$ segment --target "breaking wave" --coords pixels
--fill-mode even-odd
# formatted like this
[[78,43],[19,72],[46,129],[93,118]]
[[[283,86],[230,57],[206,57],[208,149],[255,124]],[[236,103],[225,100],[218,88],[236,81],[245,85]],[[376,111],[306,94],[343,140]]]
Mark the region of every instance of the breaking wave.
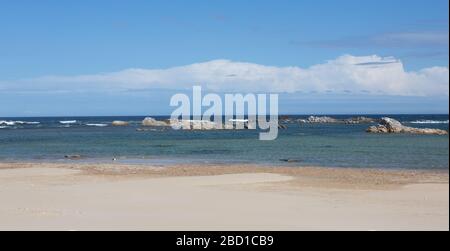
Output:
[[408,123],[415,124],[448,124],[449,122],[449,120],[444,121],[432,120],[419,120],[415,121],[412,121]]
[[86,126],[102,127],[105,127],[109,125],[107,124],[86,124]]
[[6,126],[23,125],[33,125],[40,124],[40,122],[36,122],[32,121],[33,122],[25,121],[9,121],[1,120],[0,123],[0,125]]
[[67,121],[59,121],[60,124],[74,124],[78,122],[75,120],[69,120]]

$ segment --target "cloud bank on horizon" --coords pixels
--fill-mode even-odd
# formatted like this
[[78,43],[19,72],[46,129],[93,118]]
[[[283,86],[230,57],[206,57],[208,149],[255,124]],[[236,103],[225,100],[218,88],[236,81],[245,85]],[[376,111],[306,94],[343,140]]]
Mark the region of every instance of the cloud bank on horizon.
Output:
[[0,89],[4,92],[24,92],[28,93],[39,92],[113,92],[135,91],[156,89],[173,90],[186,90],[191,89],[193,85],[200,85],[209,91],[220,92],[259,92],[302,93],[353,94],[407,96],[449,96],[449,67],[438,66],[426,68],[416,71],[406,71],[401,61],[393,57],[343,55],[335,59],[306,68],[296,67],[282,67],[268,66],[244,62],[236,62],[228,60],[218,60],[164,69],[128,69],[116,72],[73,76],[47,76],[30,79],[23,79],[11,81],[0,81]]

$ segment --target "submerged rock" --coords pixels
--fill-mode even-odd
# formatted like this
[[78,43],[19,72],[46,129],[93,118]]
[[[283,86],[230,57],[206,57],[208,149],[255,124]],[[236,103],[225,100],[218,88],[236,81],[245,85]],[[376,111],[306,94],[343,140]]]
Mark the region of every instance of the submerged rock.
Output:
[[114,126],[128,126],[129,124],[128,122],[122,121],[113,121],[111,125]]
[[159,130],[152,128],[138,128],[135,130],[141,132],[150,131],[159,131]]
[[64,158],[73,160],[77,159],[81,159],[81,155],[65,155]]
[[295,163],[302,162],[302,160],[298,159],[280,159],[280,161],[291,163]]
[[379,125],[369,127],[366,131],[370,133],[403,133],[418,134],[441,135],[448,135],[448,131],[439,129],[421,128],[415,128],[402,125],[400,122],[394,119],[386,117],[385,117],[380,120]]

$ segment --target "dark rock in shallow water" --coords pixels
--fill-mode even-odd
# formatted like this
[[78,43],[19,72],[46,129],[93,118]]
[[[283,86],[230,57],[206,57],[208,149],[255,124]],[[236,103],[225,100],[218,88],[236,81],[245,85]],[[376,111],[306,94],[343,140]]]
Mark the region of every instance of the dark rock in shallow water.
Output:
[[[159,130],[152,128],[138,128],[135,130],[141,132],[150,131],[159,131]],[[160,131],[162,131],[161,129]]]
[[280,161],[291,163],[295,163],[302,162],[302,160],[298,159],[280,159]]
[[77,159],[81,159],[81,155],[65,155],[64,157],[67,159],[71,159],[72,160]]
[[402,125],[400,122],[394,119],[386,117],[385,117],[380,120],[380,121],[378,126],[373,126],[369,127],[366,131],[370,133],[405,133],[416,134],[439,135],[448,135],[448,132],[444,130],[439,129],[421,128],[415,128]]

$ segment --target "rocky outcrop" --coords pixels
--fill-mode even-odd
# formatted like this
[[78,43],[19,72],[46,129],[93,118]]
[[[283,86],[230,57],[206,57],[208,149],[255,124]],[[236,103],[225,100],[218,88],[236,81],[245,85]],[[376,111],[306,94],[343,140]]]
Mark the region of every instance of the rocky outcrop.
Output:
[[147,117],[142,121],[142,125],[145,126],[152,126],[159,127],[170,126],[170,124],[165,121],[159,121],[155,119],[150,117]]
[[204,130],[210,130],[221,129],[221,126],[220,126],[214,122],[206,120],[207,121],[203,120],[199,121],[194,121],[193,124],[193,129],[200,128]]
[[222,129],[222,126],[217,124],[214,122],[207,120],[170,120],[170,126],[174,127],[175,128],[181,128],[195,130],[211,130]]
[[[231,120],[226,123],[222,124],[207,120],[182,120],[172,119],[174,120],[169,120],[167,124],[175,129],[179,129],[184,128],[190,130],[256,130],[257,126],[257,123],[253,121],[243,120]],[[278,126],[279,129],[287,129],[286,125],[279,123]],[[153,120],[151,123],[153,124]]]
[[280,123],[285,124],[295,123],[295,120],[292,118],[286,115],[279,116],[279,119],[278,119]]
[[354,124],[371,123],[375,123],[376,121],[375,119],[361,116],[345,119],[338,119],[326,116],[311,116],[306,119],[307,120],[303,119],[297,120],[301,123],[335,123]]
[[[256,122],[252,123],[247,120],[231,120],[228,122],[223,124],[219,124],[215,122],[207,120],[170,120],[169,125],[175,128],[187,128],[193,130],[252,130],[256,129]],[[285,126],[282,127],[285,128]]]
[[129,124],[128,122],[122,121],[113,121],[111,125],[114,126],[128,126]]
[[257,125],[256,121],[251,120],[251,121],[248,119],[232,119],[228,120],[224,125],[224,129],[229,130],[242,130],[247,129],[251,130],[256,129],[256,125]]
[[415,128],[402,125],[400,122],[394,119],[386,117],[385,117],[380,120],[379,125],[375,126],[372,126],[367,129],[367,132],[372,133],[403,133],[418,134],[441,135],[447,135],[448,133],[447,131],[439,129],[421,128]]
[[359,117],[355,117],[343,120],[344,123],[349,124],[365,124],[376,123],[378,120],[372,118],[360,116]]
[[304,120],[300,120],[300,122],[307,123],[337,123],[340,121],[336,119],[331,117],[325,116],[311,116],[307,118],[309,119]]

